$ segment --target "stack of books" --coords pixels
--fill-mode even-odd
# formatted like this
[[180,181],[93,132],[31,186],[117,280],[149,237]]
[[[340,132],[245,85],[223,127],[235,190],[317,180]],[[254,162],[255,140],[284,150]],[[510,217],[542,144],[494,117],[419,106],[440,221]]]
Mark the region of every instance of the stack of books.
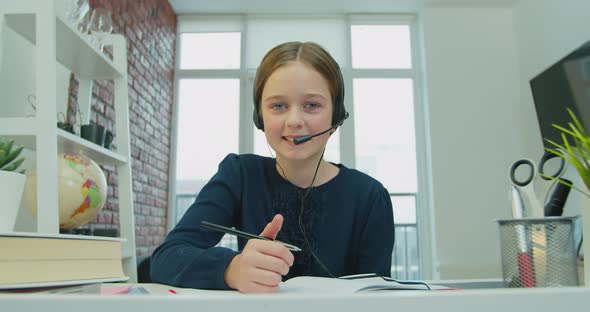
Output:
[[71,285],[101,282],[124,281],[128,279],[123,272],[121,246],[123,241],[119,238],[67,235],[28,233],[0,233],[0,289],[9,289],[50,286]]

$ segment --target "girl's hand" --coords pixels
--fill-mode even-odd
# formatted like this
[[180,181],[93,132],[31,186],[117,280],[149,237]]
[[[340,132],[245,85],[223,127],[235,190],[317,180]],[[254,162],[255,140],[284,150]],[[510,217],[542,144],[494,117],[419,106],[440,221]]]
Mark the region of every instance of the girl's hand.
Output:
[[[244,293],[262,293],[277,292],[279,283],[282,281],[282,276],[287,274],[294,261],[294,256],[286,247],[279,243],[257,239],[250,239],[247,243],[242,252],[233,258],[226,270],[224,276],[226,284],[231,288],[236,289]],[[281,228],[283,223],[283,215],[277,214],[273,219],[265,228],[260,235],[274,240]]]

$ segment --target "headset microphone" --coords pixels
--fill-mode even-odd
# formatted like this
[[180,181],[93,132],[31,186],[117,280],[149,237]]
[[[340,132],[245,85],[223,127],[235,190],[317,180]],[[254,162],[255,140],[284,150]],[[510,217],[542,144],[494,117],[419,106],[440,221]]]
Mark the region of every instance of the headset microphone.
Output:
[[315,137],[322,135],[331,130],[335,129],[343,124],[344,120],[346,120],[349,116],[348,112],[347,111],[341,121],[329,128],[321,132],[312,135],[308,135],[297,137],[293,139],[294,144],[297,145],[304,143],[310,140]]

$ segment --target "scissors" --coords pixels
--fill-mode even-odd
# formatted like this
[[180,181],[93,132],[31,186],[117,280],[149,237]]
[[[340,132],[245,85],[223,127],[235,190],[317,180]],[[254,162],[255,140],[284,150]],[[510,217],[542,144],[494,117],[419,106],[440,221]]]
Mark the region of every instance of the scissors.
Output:
[[[545,208],[541,203],[541,201],[546,199],[548,191],[552,184],[562,175],[565,167],[565,160],[562,158],[550,153],[545,153],[540,160],[539,167],[530,159],[521,159],[513,163],[510,170],[510,179],[514,187],[525,197],[528,204],[524,206],[523,216],[526,217],[541,218],[545,216]],[[549,175],[544,172],[545,166],[549,160],[555,158],[559,158],[559,165],[555,173]],[[544,194],[543,198],[538,195],[535,189],[535,179],[539,176],[544,180],[550,185],[544,187],[540,194]],[[528,177],[525,179],[519,179],[516,174],[517,169],[523,165],[529,168]],[[552,202],[553,200],[548,201]]]

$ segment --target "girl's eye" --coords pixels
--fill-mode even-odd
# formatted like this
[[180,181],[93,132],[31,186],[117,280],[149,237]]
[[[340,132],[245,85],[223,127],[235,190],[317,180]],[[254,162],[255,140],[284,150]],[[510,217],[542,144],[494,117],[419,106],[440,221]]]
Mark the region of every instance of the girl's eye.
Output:
[[276,103],[278,104],[274,104],[270,107],[274,110],[284,110],[286,107],[286,105],[282,103]]
[[319,107],[319,104],[315,103],[309,103],[305,105],[305,108],[308,109],[315,109]]

